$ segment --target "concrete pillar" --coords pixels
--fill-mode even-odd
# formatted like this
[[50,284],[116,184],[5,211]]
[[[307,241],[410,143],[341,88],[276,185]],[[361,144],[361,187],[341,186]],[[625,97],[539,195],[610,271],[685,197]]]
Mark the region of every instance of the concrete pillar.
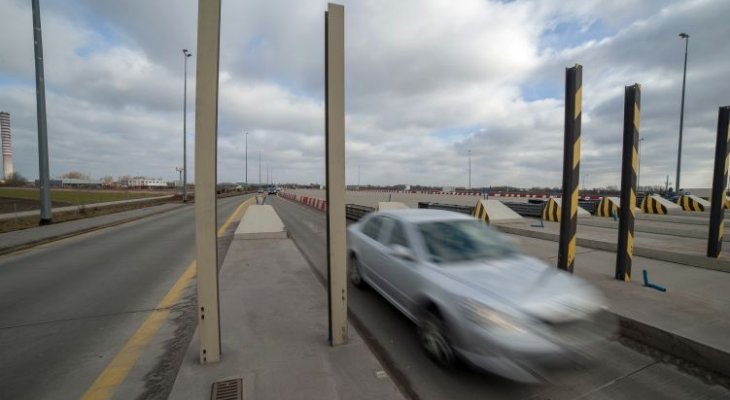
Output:
[[220,23],[221,0],[216,0],[199,0],[198,21],[195,130],[195,217],[196,241],[197,280],[200,350],[200,361],[204,364],[220,361],[220,324],[218,286],[216,220],[217,214],[216,196],[217,126]]
[[327,219],[328,300],[329,304],[329,342],[334,346],[347,343],[348,334],[346,265],[347,261],[346,242],[345,189],[345,141],[344,34],[344,6],[330,3],[325,14],[325,86],[326,152],[327,200],[328,204]]
[[719,108],[717,136],[714,169],[710,213],[710,219],[707,257],[718,258],[721,254],[724,231],[724,206],[726,199],[726,187],[728,179],[728,164],[730,161],[730,146],[728,145],[730,125],[730,106],[725,106]]
[[565,115],[563,181],[560,228],[558,263],[558,268],[573,273],[576,245],[577,215],[580,174],[579,176],[581,137],[582,93],[582,66],[576,65],[566,69]]
[[639,84],[625,87],[624,121],[623,132],[623,148],[621,181],[620,216],[618,234],[617,255],[615,271],[615,279],[630,282],[633,253],[635,209],[636,203],[636,192],[638,161],[638,151],[640,120],[640,105],[641,89]]

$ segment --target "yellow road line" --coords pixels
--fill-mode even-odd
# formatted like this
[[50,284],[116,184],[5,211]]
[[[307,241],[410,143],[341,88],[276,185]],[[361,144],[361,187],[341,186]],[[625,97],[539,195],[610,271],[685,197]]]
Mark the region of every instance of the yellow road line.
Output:
[[[179,300],[190,281],[196,274],[196,263],[194,259],[169,291],[138,329],[96,379],[83,396],[83,400],[95,400],[110,399],[119,385],[124,382],[129,373],[153,337],[168,318],[171,307]],[[217,233],[218,237],[222,236],[231,223],[240,217],[249,205],[253,204],[254,197],[239,205],[220,228]]]

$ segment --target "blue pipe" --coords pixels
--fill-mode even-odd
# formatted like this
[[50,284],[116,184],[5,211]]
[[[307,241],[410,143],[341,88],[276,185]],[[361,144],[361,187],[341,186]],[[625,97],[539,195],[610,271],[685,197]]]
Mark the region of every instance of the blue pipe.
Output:
[[649,282],[648,278],[648,274],[646,269],[642,270],[643,276],[644,286],[647,287],[663,292],[666,292],[667,290],[665,287],[652,283]]

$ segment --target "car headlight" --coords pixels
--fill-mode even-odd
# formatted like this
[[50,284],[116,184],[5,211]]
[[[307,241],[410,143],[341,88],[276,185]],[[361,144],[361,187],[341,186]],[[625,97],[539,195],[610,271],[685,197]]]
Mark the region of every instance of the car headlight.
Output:
[[463,302],[467,318],[473,322],[487,328],[495,328],[500,330],[523,333],[527,330],[512,318],[490,307],[470,299]]

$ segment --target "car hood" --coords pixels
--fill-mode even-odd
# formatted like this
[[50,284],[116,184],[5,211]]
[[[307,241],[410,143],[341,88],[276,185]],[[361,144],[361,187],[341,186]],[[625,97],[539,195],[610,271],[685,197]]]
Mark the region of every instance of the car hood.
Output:
[[598,291],[583,280],[568,273],[550,267],[538,259],[521,255],[516,255],[508,258],[474,261],[440,265],[439,270],[450,278],[469,288],[473,298],[493,307],[495,301],[503,305],[547,322],[555,323],[584,317],[597,311],[605,305],[603,297]]

